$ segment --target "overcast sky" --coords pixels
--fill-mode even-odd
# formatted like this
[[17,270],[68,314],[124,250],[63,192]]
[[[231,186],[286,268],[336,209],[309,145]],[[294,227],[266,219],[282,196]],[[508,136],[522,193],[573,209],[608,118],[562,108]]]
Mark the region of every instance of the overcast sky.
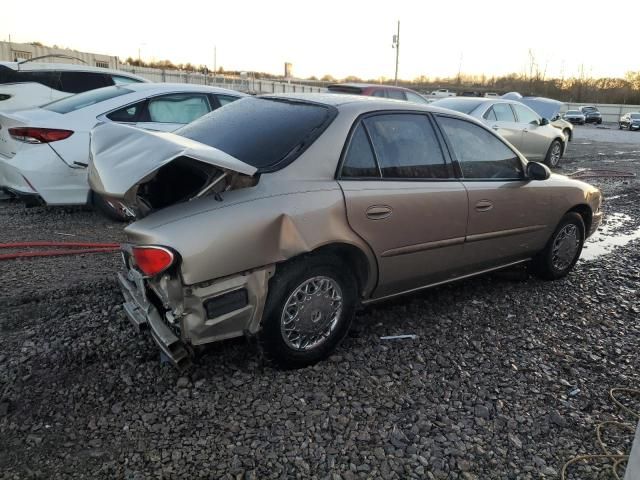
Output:
[[463,73],[493,75],[524,71],[528,68],[530,48],[542,71],[546,66],[547,76],[575,76],[583,64],[585,73],[594,76],[623,76],[627,70],[640,70],[639,40],[640,1],[594,0],[538,0],[520,1],[482,0],[431,1],[323,0],[319,1],[249,0],[233,2],[183,0],[171,3],[115,0],[105,3],[65,0],[56,1],[32,0],[27,3],[3,1],[0,17],[0,39],[21,42],[38,41],[85,51],[136,58],[140,49],[143,60],[169,59],[174,62],[213,65],[214,45],[217,49],[217,65],[229,70],[261,71],[282,74],[284,61],[293,62],[293,74],[299,77],[332,75],[338,78],[355,75],[365,78],[394,77],[395,53],[391,46],[397,20],[401,21],[399,78],[410,79],[420,76],[456,76],[460,67]]

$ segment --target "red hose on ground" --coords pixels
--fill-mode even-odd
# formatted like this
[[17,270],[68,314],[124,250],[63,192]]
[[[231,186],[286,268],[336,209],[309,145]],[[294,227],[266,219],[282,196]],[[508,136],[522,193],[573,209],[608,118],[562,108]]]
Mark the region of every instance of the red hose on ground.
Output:
[[69,247],[92,248],[111,248],[116,249],[120,247],[120,245],[115,243],[99,243],[77,242],[57,242],[37,241],[32,242],[21,242],[0,244],[0,249],[5,248],[37,247]]
[[114,252],[120,248],[119,244],[111,243],[66,242],[56,242],[37,241],[33,242],[20,242],[0,244],[0,249],[21,248],[46,247],[66,247],[66,249],[62,249],[26,251],[6,254],[0,254],[0,261],[21,258],[58,256],[84,254],[87,253],[103,253]]

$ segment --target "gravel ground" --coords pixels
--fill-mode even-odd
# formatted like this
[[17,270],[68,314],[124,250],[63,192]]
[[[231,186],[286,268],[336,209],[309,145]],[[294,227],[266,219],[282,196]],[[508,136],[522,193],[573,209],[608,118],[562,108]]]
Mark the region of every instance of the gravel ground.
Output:
[[[593,178],[607,198],[608,227],[586,247],[593,259],[579,262],[573,274],[557,282],[533,280],[524,270],[513,270],[445,286],[370,307],[360,313],[348,338],[330,361],[299,371],[277,371],[263,364],[255,349],[240,340],[218,344],[203,356],[186,377],[158,361],[158,351],[148,337],[134,335],[122,311],[113,273],[120,263],[117,253],[3,262],[0,283],[0,478],[335,478],[522,479],[557,478],[564,462],[578,454],[598,452],[593,428],[601,421],[622,418],[607,397],[609,387],[639,388],[640,240],[609,250],[607,244],[640,231],[638,180]],[[14,202],[0,204],[0,242],[34,240],[120,241],[121,227],[85,210],[26,209]],[[612,168],[640,173],[640,145],[597,141],[579,132],[560,171],[567,173],[582,168]],[[380,335],[416,333],[416,340],[380,341]],[[608,478],[599,466],[571,478]],[[616,448],[629,450],[628,439],[622,435]]]

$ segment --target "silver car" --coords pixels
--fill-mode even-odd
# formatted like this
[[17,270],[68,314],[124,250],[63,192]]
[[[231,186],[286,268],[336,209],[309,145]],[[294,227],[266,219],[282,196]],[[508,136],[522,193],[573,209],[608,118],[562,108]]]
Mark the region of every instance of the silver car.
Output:
[[566,149],[568,140],[563,133],[551,125],[548,119],[540,117],[535,111],[518,101],[501,98],[451,98],[435,101],[432,105],[457,111],[473,116],[484,123],[497,132],[514,146],[529,160],[542,161],[550,167],[557,167]]
[[530,263],[534,272],[546,280],[564,277],[578,260],[584,240],[596,230],[602,218],[600,192],[588,184],[551,173],[545,165],[528,161],[509,143],[474,118],[448,110],[406,102],[347,95],[303,94],[244,98],[216,110],[174,133],[152,132],[112,123],[96,127],[92,139],[91,187],[138,219],[126,228],[127,243],[123,247],[124,270],[119,274],[127,315],[136,327],[148,327],[155,341],[172,362],[181,367],[189,364],[189,352],[196,346],[238,336],[256,336],[266,355],[285,368],[309,365],[328,356],[345,336],[357,306],[521,263]]

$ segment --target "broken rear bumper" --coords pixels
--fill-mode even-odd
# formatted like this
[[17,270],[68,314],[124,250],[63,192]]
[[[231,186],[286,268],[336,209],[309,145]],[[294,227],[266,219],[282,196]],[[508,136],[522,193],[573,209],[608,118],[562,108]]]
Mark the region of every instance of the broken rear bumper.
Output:
[[146,278],[136,269],[132,267],[127,259],[129,246],[123,245],[123,256],[127,269],[118,274],[118,280],[125,300],[124,309],[127,316],[137,331],[148,328],[156,344],[177,368],[182,369],[189,367],[193,347],[240,336],[256,334],[259,329],[267,293],[268,281],[276,270],[273,265],[249,272],[245,272],[216,280],[188,286],[182,284],[179,275],[165,273],[155,278]]
[[162,351],[177,368],[182,369],[187,368],[190,364],[190,356],[184,344],[181,340],[163,320],[161,314],[153,304],[147,299],[142,277],[140,276],[139,281],[135,277],[135,272],[129,271],[126,275],[123,271],[118,273],[118,278],[125,301],[124,306],[125,313],[137,331],[141,331],[145,326],[149,328],[153,339]]

